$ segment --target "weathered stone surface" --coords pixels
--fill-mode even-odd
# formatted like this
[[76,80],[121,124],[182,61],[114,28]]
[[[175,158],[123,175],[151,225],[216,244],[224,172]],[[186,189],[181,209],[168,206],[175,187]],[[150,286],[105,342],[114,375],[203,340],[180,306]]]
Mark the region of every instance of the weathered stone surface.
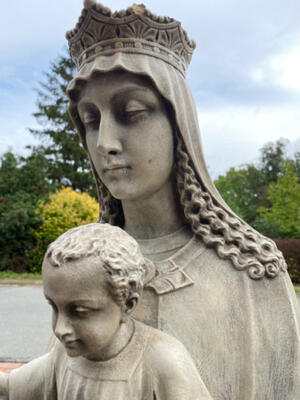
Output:
[[160,331],[135,320],[130,317],[138,302],[144,285],[151,277],[148,273],[148,261],[144,259],[135,240],[124,231],[111,225],[95,223],[72,229],[61,236],[48,248],[43,264],[44,295],[52,308],[52,326],[55,335],[58,339],[50,352],[15,370],[8,375],[0,373],[0,395],[8,395],[10,400],[66,399],[130,399],[143,400],[147,399],[168,400],[177,398],[191,400],[211,400],[210,396],[191,357],[183,345],[176,339]]
[[[285,261],[273,242],[254,230],[232,212],[218,193],[208,173],[202,152],[196,109],[182,72],[163,58],[133,50],[129,52],[115,48],[107,54],[98,46],[99,52],[79,65],[79,72],[69,86],[70,112],[90,159],[99,192],[100,220],[122,227],[139,241],[144,255],[152,260],[156,271],[134,313],[137,318],[175,336],[183,342],[193,357],[202,378],[213,398],[237,400],[245,399],[293,399],[300,397],[299,308],[286,268]],[[83,13],[74,36],[68,38],[71,47],[84,33],[85,19],[93,14],[104,23],[120,26],[124,23],[123,16],[102,13],[103,9],[92,1]],[[145,11],[132,17],[137,25],[143,26]],[[160,28],[165,24],[164,19],[156,19]],[[138,43],[134,28],[131,41]],[[123,37],[121,29],[116,31],[121,42]],[[130,9],[125,14],[128,19],[131,14]]]
[[[136,6],[116,14],[92,0],[86,0],[84,9],[75,29],[67,34],[71,53],[79,69],[68,89],[71,116],[89,156],[99,193],[100,209],[100,222],[120,226],[139,241],[143,254],[149,261],[144,266],[147,278],[144,293],[138,306],[133,311],[135,318],[173,336],[183,343],[191,355],[212,398],[236,400],[279,400],[285,399],[294,400],[300,397],[300,317],[299,306],[282,255],[271,240],[261,235],[234,214],[218,193],[208,173],[203,156],[195,105],[184,76],[194,45],[176,21],[151,15],[143,6]],[[189,393],[180,397],[186,399],[193,393],[191,384]],[[119,393],[125,393],[115,385],[112,389]]]

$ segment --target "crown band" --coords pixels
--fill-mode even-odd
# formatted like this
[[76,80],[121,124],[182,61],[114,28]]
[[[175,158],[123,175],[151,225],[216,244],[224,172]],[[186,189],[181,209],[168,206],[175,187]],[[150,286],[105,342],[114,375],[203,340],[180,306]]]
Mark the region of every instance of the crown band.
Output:
[[72,58],[78,69],[80,69],[87,63],[94,60],[97,56],[108,56],[117,52],[121,52],[148,55],[161,59],[174,67],[184,75],[191,58],[195,46],[195,42],[189,40],[186,33],[182,28],[180,22],[167,17],[158,17],[154,15],[142,5],[135,5],[124,11],[113,13],[107,8],[91,0],[86,0],[85,5],[78,22],[74,30],[67,32],[66,36],[68,40],[70,52]]
[[185,66],[180,58],[176,54],[164,47],[156,43],[152,43],[146,40],[129,38],[125,39],[121,38],[103,41],[96,44],[83,51],[76,63],[78,70],[82,68],[87,63],[92,61],[100,55],[105,56],[111,55],[117,52],[120,52],[149,55],[161,59],[176,68],[181,74],[185,75]]

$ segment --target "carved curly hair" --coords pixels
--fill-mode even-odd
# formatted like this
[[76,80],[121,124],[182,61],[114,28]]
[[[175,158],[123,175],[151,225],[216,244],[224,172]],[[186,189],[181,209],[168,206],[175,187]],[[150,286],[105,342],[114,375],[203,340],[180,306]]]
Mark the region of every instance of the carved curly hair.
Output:
[[92,223],[85,225],[70,229],[49,245],[45,257],[54,267],[61,267],[68,264],[69,261],[76,260],[80,260],[87,257],[95,257],[99,259],[99,268],[103,267],[106,272],[106,280],[111,290],[111,294],[119,305],[124,305],[135,293],[140,294],[143,288],[146,268],[146,261],[143,257],[136,241],[124,231],[118,227],[107,224]]
[[271,239],[265,237],[256,231],[234,214],[230,214],[226,209],[222,208],[201,183],[200,178],[197,179],[192,163],[185,148],[182,138],[178,137],[176,150],[177,160],[176,169],[177,187],[179,192],[180,202],[183,208],[184,214],[192,229],[195,234],[201,237],[206,246],[214,248],[220,258],[225,259],[229,259],[237,270],[246,270],[249,275],[252,279],[259,279],[265,276],[272,278],[278,275],[280,270],[286,270],[286,263],[281,253]]
[[[263,236],[235,215],[220,205],[204,187],[199,176],[197,178],[192,162],[186,150],[182,137],[177,130],[175,142],[176,182],[180,201],[186,220],[195,234],[201,238],[206,246],[214,249],[220,258],[230,260],[235,268],[240,271],[245,270],[252,279],[260,279],[264,277],[273,278],[277,276],[281,270],[286,272],[286,263],[281,253],[272,240]],[[113,198],[100,179],[96,177],[101,202],[99,221],[122,227],[124,223],[124,217],[121,202]]]

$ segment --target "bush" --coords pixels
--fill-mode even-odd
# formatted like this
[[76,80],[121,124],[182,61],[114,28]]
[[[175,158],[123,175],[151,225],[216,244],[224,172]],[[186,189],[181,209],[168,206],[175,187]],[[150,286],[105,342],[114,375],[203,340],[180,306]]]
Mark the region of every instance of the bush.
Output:
[[37,246],[29,252],[30,264],[29,272],[40,272],[43,258],[48,245],[56,239],[60,235],[67,230],[74,227],[90,223],[96,221],[99,213],[99,207],[97,201],[87,193],[81,193],[75,191],[69,187],[58,190],[49,196],[49,200],[39,202],[36,212],[42,221],[39,230],[31,232],[37,241]]
[[26,158],[19,157],[10,152],[6,152],[0,159],[0,270],[11,270],[18,273],[26,271],[29,265],[29,261],[27,257],[29,251],[35,247],[35,240],[32,236],[31,231],[39,229],[40,223],[39,217],[35,212],[39,200],[47,198],[50,191],[54,190],[53,186],[47,179],[47,161],[44,156],[37,152],[34,152]]
[[297,283],[300,284],[300,239],[284,238],[279,238],[277,239],[273,239],[279,249],[282,253],[288,265],[288,271],[293,283]]

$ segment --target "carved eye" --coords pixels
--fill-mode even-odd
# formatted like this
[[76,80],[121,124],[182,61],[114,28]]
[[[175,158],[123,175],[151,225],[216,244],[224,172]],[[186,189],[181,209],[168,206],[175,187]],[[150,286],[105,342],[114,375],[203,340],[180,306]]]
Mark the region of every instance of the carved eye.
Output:
[[85,111],[83,114],[82,121],[85,126],[89,128],[97,129],[99,126],[100,118],[98,113],[90,111]]
[[137,119],[143,115],[146,110],[136,110],[134,111],[127,111],[125,114],[126,118],[128,122],[137,120]]
[[125,117],[128,122],[137,120],[138,118],[142,116],[148,111],[148,107],[146,105],[139,101],[135,100],[131,100],[125,105],[124,109],[124,113]]
[[83,318],[88,316],[90,309],[85,307],[79,306],[75,306],[71,308],[71,314],[77,317]]

